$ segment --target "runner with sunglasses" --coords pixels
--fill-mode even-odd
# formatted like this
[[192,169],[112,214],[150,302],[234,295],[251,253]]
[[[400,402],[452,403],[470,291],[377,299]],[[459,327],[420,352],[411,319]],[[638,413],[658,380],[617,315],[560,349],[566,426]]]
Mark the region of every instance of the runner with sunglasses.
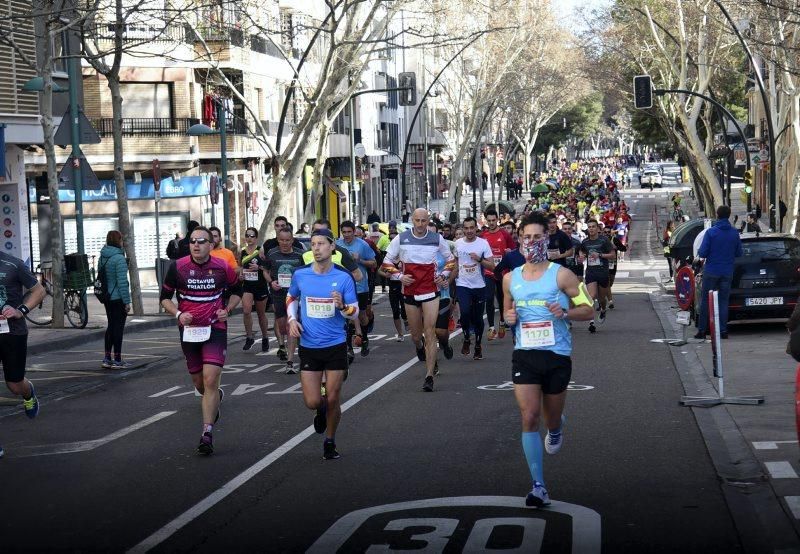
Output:
[[242,299],[243,317],[246,335],[246,339],[242,349],[246,351],[251,349],[255,342],[253,330],[252,312],[255,307],[262,336],[261,351],[266,353],[269,349],[268,326],[266,311],[269,292],[267,281],[260,267],[259,258],[261,253],[258,243],[258,231],[253,227],[248,227],[245,232],[246,247],[240,252],[239,264],[241,269],[242,285]]
[[[161,304],[167,312],[176,317],[182,348],[195,389],[202,397],[201,401],[203,427],[200,442],[197,448],[198,453],[206,455],[213,453],[212,427],[219,419],[219,407],[224,394],[220,386],[221,374],[225,361],[227,346],[227,320],[230,313],[240,302],[242,293],[237,272],[221,259],[209,256],[213,246],[211,231],[201,226],[193,230],[190,236],[190,255],[176,260],[170,267],[165,277],[160,296]],[[177,294],[178,305],[171,299]]]

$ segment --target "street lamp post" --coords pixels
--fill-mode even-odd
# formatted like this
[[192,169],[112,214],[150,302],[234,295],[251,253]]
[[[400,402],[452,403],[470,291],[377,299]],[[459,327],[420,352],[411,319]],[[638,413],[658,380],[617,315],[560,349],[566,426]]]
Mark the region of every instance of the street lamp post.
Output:
[[[769,147],[772,162],[769,174],[768,199],[771,205],[769,209],[770,227],[776,230],[777,192],[775,162],[776,153],[775,148],[776,137],[774,129],[770,104],[761,72],[761,68],[756,65],[754,57],[750,48],[730,14],[720,0],[713,0],[731,26],[731,28],[741,44],[750,63],[753,68],[754,75],[754,79],[758,87],[766,115]],[[749,153],[746,152],[746,157],[749,162]],[[742,145],[747,148],[746,142]]]
[[219,131],[215,130],[201,123],[193,125],[188,129],[187,134],[190,136],[202,136],[219,134],[220,138],[220,156],[222,196],[224,233],[228,240],[231,240],[230,229],[229,204],[227,178],[227,155],[226,132],[226,113],[223,105],[220,101],[218,118],[219,124]]

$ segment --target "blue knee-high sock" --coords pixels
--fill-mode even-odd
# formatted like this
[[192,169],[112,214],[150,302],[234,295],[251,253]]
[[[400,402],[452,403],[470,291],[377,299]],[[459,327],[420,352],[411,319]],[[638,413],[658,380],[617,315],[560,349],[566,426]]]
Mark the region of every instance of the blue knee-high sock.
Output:
[[522,445],[529,468],[531,474],[532,480],[544,484],[543,473],[543,447],[541,438],[538,432],[522,432]]

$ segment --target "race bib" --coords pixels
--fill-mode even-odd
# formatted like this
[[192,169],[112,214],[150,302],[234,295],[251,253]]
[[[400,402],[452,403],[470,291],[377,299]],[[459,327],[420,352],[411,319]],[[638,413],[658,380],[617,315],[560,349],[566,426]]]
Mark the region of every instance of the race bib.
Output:
[[282,273],[278,273],[278,283],[281,288],[289,288],[291,284],[292,274]]
[[534,348],[551,346],[555,346],[555,337],[552,321],[541,321],[537,322],[525,322],[521,323],[521,346],[524,348]]
[[335,306],[333,298],[326,298],[306,297],[306,315],[309,317],[322,319],[333,318],[335,315]]
[[493,258],[495,265],[499,264],[502,260],[502,256],[493,256]]
[[477,273],[478,271],[478,266],[477,264],[475,265],[466,265],[462,266],[462,270],[464,274],[469,275],[473,275]]
[[3,318],[4,319],[0,319],[0,334],[6,334],[10,332],[10,330],[9,323],[7,319]]
[[590,255],[588,259],[588,265],[591,266],[601,266],[602,264],[601,258],[600,258],[598,254],[590,254]]
[[414,300],[419,302],[426,301],[432,299],[436,296],[436,293],[432,293],[413,295]]
[[548,259],[556,259],[560,254],[560,250],[558,249],[548,249],[547,252]]
[[194,343],[205,342],[209,340],[211,335],[211,326],[185,326],[183,332],[183,341]]
[[258,272],[256,271],[243,271],[243,276],[245,281],[258,281]]

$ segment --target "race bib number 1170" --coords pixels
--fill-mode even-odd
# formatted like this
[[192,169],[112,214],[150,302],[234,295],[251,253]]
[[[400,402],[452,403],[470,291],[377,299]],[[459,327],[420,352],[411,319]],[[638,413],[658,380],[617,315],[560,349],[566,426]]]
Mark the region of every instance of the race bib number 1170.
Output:
[[525,322],[521,323],[521,346],[524,348],[537,348],[551,346],[555,346],[555,337],[552,321],[542,321],[538,322]]

